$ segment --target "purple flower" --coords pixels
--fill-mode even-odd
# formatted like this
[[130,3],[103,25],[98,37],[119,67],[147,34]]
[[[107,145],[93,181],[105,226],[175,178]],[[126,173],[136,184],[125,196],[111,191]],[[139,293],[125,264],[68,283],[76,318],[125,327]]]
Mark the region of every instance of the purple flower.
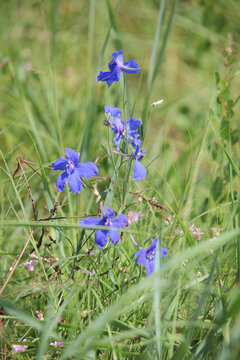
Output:
[[[22,352],[26,350],[25,349],[29,348],[28,347],[27,345],[13,344],[12,346],[14,350],[13,349],[12,354],[14,354],[18,352]],[[26,342],[27,340],[28,339],[24,339],[23,342]]]
[[97,78],[98,81],[106,81],[106,82],[109,88],[110,87],[114,81],[119,81],[119,80],[121,76],[121,71],[122,69],[125,73],[134,74],[139,73],[141,69],[138,65],[134,60],[130,60],[126,62],[124,62],[123,56],[123,52],[121,49],[120,51],[114,52],[112,55],[113,60],[110,62],[108,66],[110,71],[109,72],[105,72],[101,71]]
[[126,126],[125,124],[121,117],[122,111],[118,108],[106,105],[104,108],[108,123],[110,124],[111,129],[115,134],[114,140],[117,150],[119,150],[119,148],[120,142],[122,138],[126,143],[126,136],[128,140],[128,141],[134,144],[136,140],[140,135],[141,134],[136,132],[136,131],[141,124],[141,120],[139,120],[132,118],[127,121]]
[[140,145],[139,143],[136,147],[136,150],[133,156],[136,160],[133,167],[134,174],[133,179],[137,181],[140,181],[145,179],[146,175],[146,168],[142,165],[140,161],[143,159],[146,153],[142,148],[140,150]]
[[23,262],[22,265],[23,263],[26,267],[27,265],[28,271],[33,272],[34,270],[34,264],[37,263],[38,263],[38,261],[32,260],[28,261],[30,262]]
[[52,163],[53,170],[65,170],[61,175],[57,177],[56,183],[58,190],[58,192],[62,192],[68,180],[69,181],[70,187],[70,191],[73,191],[78,194],[81,192],[82,186],[82,182],[81,177],[88,178],[92,177],[98,173],[98,169],[96,165],[92,162],[79,163],[80,153],[77,153],[73,150],[69,148],[65,148],[65,156],[67,160],[61,157],[56,161]]
[[[154,269],[155,264],[156,248],[157,242],[157,238],[155,238],[152,242],[149,248],[150,249],[143,249],[135,253],[135,259],[137,262],[137,264],[144,265],[146,269],[147,276],[150,276]],[[166,248],[162,247],[161,248],[161,256],[163,259],[166,255],[168,250]]]
[[121,214],[114,218],[114,210],[108,207],[106,213],[102,208],[102,217],[100,218],[95,218],[91,217],[83,219],[80,223],[82,225],[87,225],[92,227],[97,226],[105,226],[107,230],[96,230],[95,237],[95,241],[99,249],[100,249],[106,245],[109,236],[110,239],[114,245],[116,245],[120,239],[120,235],[118,230],[108,230],[107,228],[111,227],[112,228],[124,228],[127,222],[127,218],[125,215]]
[[145,215],[140,212],[134,213],[136,212],[129,211],[128,214],[128,221],[129,225],[135,222],[137,222],[140,217],[144,217]]

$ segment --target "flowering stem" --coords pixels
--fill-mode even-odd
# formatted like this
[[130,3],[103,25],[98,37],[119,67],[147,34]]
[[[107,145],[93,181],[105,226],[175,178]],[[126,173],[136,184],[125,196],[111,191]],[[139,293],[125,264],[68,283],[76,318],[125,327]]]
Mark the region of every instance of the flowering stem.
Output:
[[135,157],[132,155],[126,154],[116,151],[112,149],[112,152],[125,157]]
[[139,245],[137,243],[131,234],[130,235],[130,236],[134,244],[141,250],[143,250],[143,248]]

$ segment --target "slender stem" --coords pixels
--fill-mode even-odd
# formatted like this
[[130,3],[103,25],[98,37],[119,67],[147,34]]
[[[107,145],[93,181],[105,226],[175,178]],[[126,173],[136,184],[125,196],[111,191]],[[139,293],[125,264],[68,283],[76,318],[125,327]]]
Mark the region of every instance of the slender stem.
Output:
[[26,184],[28,189],[30,198],[32,203],[33,212],[35,221],[39,220],[37,219],[37,215],[35,203],[33,197],[28,181],[26,175],[22,166],[22,163],[20,158],[17,158],[18,162],[22,172],[25,179]]
[[137,243],[131,234],[130,235],[130,236],[134,244],[141,250],[143,250],[143,248],[138,244]]
[[33,234],[34,230],[32,229],[30,234],[25,244],[23,249],[20,254],[10,273],[4,284],[0,290],[0,295],[1,295],[8,283],[14,272],[16,268],[19,263],[19,262],[22,257],[29,242]]

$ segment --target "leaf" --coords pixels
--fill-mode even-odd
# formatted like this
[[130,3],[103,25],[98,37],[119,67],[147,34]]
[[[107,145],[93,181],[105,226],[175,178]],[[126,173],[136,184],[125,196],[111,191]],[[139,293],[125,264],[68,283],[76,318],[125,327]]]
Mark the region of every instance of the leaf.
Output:
[[218,176],[213,183],[212,190],[213,199],[216,201],[220,196],[222,192],[223,186],[223,182],[221,177],[219,176]]
[[227,140],[228,140],[229,136],[229,129],[230,125],[228,120],[223,120],[221,124],[220,134],[222,138],[222,139]]
[[220,76],[218,72],[215,72],[215,78],[216,84],[218,87],[220,80]]
[[2,307],[5,311],[18,319],[20,319],[23,323],[27,324],[33,328],[39,331],[42,331],[43,327],[44,324],[40,321],[30,316],[21,310],[17,307],[12,304],[1,297],[0,298],[0,307]]

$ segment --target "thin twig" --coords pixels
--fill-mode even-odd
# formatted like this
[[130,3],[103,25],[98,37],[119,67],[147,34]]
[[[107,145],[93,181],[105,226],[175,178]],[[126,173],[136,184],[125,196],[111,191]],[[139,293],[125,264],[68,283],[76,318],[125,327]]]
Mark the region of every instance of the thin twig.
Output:
[[12,269],[9,275],[4,284],[0,290],[0,295],[1,295],[8,283],[13,274],[13,272],[14,272],[16,268],[19,263],[19,262],[22,257],[29,242],[33,234],[34,230],[31,230],[31,232],[28,239],[27,240],[22,251],[21,252],[16,262],[12,268]]
[[20,158],[17,158],[18,162],[25,179],[26,184],[28,189],[32,204],[34,217],[35,221],[37,221],[37,217],[36,208],[32,193],[26,176],[24,170],[22,166],[22,162]]
[[43,218],[38,220],[38,221],[42,221],[45,222],[43,221],[55,220],[70,219],[75,219],[89,217],[96,217],[100,215],[98,214],[92,214],[92,215],[76,216],[69,216],[63,217],[65,216],[59,217],[54,217],[54,218],[51,216],[47,218]]
[[130,194],[138,195],[140,197],[144,200],[148,202],[149,202],[149,204],[158,208],[159,209],[163,209],[167,211],[168,211],[168,208],[161,204],[156,202],[154,199],[151,199],[147,198],[140,193],[136,192],[130,192]]
[[[24,161],[24,163],[33,165],[38,166],[40,167],[41,165],[37,163],[28,161],[26,160],[22,160],[23,163]],[[47,168],[48,169],[53,170],[52,167],[47,166],[43,166],[43,168]]]

